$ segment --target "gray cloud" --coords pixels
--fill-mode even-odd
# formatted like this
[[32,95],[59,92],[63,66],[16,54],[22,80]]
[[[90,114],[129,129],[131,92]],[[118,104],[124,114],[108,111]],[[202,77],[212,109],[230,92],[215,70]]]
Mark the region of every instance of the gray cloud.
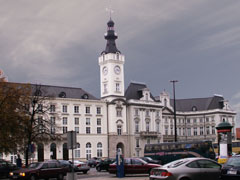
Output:
[[[177,98],[206,97],[216,94],[221,94],[230,101],[235,109],[239,109],[238,100],[231,98],[240,91],[240,86],[238,82],[240,61],[239,60],[240,54],[239,50],[240,46],[240,24],[238,18],[240,14],[239,10],[240,2],[233,0],[224,1],[214,0],[197,0],[193,1],[185,0],[172,1],[158,0],[116,0],[111,2],[114,10],[112,17],[115,22],[115,29],[119,36],[117,46],[126,57],[125,72],[126,88],[131,80],[145,82],[156,96],[164,89],[171,93],[172,87],[168,80],[179,79],[176,89]],[[74,86],[82,88],[99,97],[99,75],[98,58],[106,43],[103,36],[106,31],[106,24],[109,19],[109,15],[105,10],[109,5],[109,0],[49,0],[22,0],[14,1],[2,0],[0,8],[0,67],[8,77],[9,81],[18,82],[27,82],[58,85],[63,86]]]

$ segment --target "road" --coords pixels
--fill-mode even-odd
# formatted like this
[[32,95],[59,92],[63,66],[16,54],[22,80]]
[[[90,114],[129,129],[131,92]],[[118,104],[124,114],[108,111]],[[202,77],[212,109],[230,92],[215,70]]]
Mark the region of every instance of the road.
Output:
[[97,172],[95,168],[91,168],[88,172],[87,174],[77,173],[77,179],[92,180],[101,180],[99,179],[104,180],[104,179],[109,180],[115,180],[119,179],[130,180],[148,180],[149,178],[149,176],[147,175],[127,175],[126,177],[122,178],[115,177],[117,176],[113,174],[109,174],[109,173],[105,171],[99,172]]

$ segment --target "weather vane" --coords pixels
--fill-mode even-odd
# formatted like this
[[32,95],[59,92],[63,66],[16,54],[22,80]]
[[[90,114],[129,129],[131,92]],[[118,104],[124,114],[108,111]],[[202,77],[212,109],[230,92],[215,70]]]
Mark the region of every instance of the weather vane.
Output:
[[106,8],[106,11],[109,12],[110,20],[113,12],[114,12],[111,5],[111,0],[109,0],[109,8]]

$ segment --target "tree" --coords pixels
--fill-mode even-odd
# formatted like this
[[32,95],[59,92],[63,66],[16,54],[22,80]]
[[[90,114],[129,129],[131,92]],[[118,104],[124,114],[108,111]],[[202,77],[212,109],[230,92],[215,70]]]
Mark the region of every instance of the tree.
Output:
[[[32,144],[37,144],[40,142],[48,142],[54,140],[61,140],[61,135],[56,133],[58,129],[55,122],[55,119],[49,119],[49,111],[51,107],[51,102],[54,98],[53,96],[48,94],[46,89],[45,89],[40,85],[35,85],[14,83],[2,82],[0,84],[0,153],[25,153],[25,163],[27,167],[28,165],[29,154]],[[58,114],[55,114],[56,119]]]
[[[24,149],[26,161],[26,167],[28,164],[29,154],[32,144],[37,144],[40,142],[48,142],[54,140],[61,140],[61,135],[56,133],[57,129],[59,128],[56,124],[54,119],[49,119],[49,112],[52,106],[51,107],[51,102],[54,98],[54,96],[47,93],[47,90],[41,87],[43,86],[40,85],[32,85],[31,88],[31,96],[27,96],[28,100],[27,99],[28,104],[22,104],[22,111],[28,116],[28,120],[26,122],[25,120],[24,137],[25,135],[24,142]],[[55,114],[56,119],[57,118],[57,114]]]
[[24,104],[27,102],[26,95],[30,95],[30,87],[28,84],[20,85],[15,83],[11,83],[5,82],[2,78],[0,81],[0,153],[13,153],[17,152],[17,147],[23,143],[24,139],[22,136],[23,130],[24,125],[28,118],[26,116],[20,109],[22,109],[22,104]]

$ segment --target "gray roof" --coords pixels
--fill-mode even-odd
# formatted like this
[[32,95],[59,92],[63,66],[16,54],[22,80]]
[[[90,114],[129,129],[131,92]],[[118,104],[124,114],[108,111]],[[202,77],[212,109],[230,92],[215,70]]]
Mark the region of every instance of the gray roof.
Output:
[[64,98],[83,99],[97,100],[99,99],[95,97],[86,91],[81,88],[67,87],[57,86],[47,85],[35,84],[23,83],[19,83],[7,82],[10,83],[15,84],[20,86],[23,85],[30,85],[32,90],[32,92],[33,96],[36,92],[36,90],[40,90],[40,92],[38,91],[37,93],[41,93],[38,95],[42,96],[49,97],[47,96],[54,97]]
[[[143,90],[147,88],[146,84],[135,82],[131,82],[125,92],[125,96],[127,100],[132,99],[138,100],[143,97],[142,90]],[[151,93],[150,94],[151,98],[155,101],[155,98],[153,97]]]
[[[195,107],[197,111],[209,110],[214,109],[221,109],[223,108],[223,104],[224,98],[219,96],[212,96],[214,97],[200,98],[182,99],[176,99],[176,110],[179,111],[185,112],[189,111],[193,111],[194,106]],[[172,98],[171,101],[171,106],[173,107],[174,102]]]

